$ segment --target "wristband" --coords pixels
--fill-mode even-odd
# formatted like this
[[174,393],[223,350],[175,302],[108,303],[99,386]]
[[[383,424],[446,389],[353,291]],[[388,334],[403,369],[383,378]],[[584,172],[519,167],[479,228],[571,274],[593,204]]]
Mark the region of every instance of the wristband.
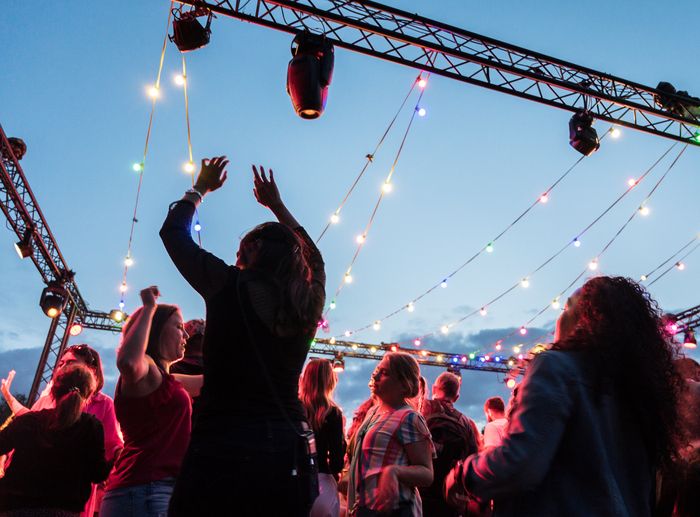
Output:
[[200,203],[203,203],[203,198],[204,198],[203,194],[194,188],[193,188],[186,190],[185,194],[194,194],[198,196]]

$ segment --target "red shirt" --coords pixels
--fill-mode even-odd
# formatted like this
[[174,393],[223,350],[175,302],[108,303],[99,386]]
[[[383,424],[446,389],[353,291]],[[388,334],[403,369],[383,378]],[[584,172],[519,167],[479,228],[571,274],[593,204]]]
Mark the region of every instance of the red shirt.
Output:
[[177,476],[189,442],[191,426],[191,404],[190,397],[179,382],[171,375],[161,372],[163,379],[160,386],[152,393],[143,397],[126,397],[121,392],[121,377],[118,382],[114,401],[116,414],[124,437],[124,447],[107,482],[107,490],[143,484]]

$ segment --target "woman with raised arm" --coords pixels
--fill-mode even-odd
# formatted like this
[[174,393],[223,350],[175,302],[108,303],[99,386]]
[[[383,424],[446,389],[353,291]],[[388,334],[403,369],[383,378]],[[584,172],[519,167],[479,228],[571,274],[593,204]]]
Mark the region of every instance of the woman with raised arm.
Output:
[[194,395],[198,392],[197,383],[201,384],[201,377],[174,376],[169,373],[170,365],[183,357],[187,335],[184,329],[182,314],[177,306],[156,303],[159,292],[157,287],[150,287],[140,291],[143,306],[135,311],[123,327],[121,344],[117,352],[117,364],[120,374],[115,393],[115,410],[124,438],[124,447],[109,478],[100,511],[100,517],[158,517],[166,514],[170,498],[190,436],[191,404],[187,389]]
[[267,222],[256,227],[243,237],[238,250],[236,265],[231,265],[196,245],[190,234],[193,215],[205,196],[221,187],[226,179],[226,157],[203,160],[195,186],[171,206],[160,234],[167,251],[181,274],[205,300],[207,310],[204,343],[204,384],[199,402],[199,412],[188,451],[170,506],[170,516],[213,515],[227,507],[238,516],[265,515],[307,516],[318,491],[314,443],[298,393],[299,378],[326,299],[323,258],[311,239],[282,202],[273,173],[253,167],[254,194],[259,203],[271,210],[279,222]]

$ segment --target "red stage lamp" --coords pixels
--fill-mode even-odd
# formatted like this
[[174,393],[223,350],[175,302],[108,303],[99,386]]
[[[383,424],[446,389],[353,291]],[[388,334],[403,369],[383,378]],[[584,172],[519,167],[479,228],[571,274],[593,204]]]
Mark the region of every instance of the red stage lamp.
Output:
[[325,36],[303,32],[298,34],[293,40],[291,50],[293,57],[289,62],[287,76],[287,90],[297,115],[305,119],[314,119],[319,117],[324,111],[327,99],[328,88],[331,83],[334,63],[334,47]]
[[689,349],[693,349],[697,348],[697,341],[695,336],[694,331],[689,329],[685,332],[683,345],[684,347]]

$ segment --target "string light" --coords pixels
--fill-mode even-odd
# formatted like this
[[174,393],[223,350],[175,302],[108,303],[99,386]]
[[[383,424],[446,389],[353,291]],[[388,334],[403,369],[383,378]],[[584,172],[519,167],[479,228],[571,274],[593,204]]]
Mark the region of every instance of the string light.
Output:
[[418,81],[417,84],[419,88],[425,88],[427,84],[427,80],[421,77]]
[[347,284],[349,284],[353,282],[353,278],[351,274],[350,273],[346,273],[344,277],[344,282]]
[[551,304],[552,309],[556,310],[560,309],[560,304],[559,297],[558,297],[554,299]]
[[378,320],[374,322],[373,326],[373,330],[378,331],[381,329],[381,322]]
[[125,304],[123,300],[118,303],[120,304],[118,304],[120,309],[123,309],[125,305]]
[[425,116],[427,112],[425,108],[419,108],[418,110],[418,114],[420,117],[424,117]]
[[643,282],[647,280],[648,279],[647,275],[641,275],[640,280]]
[[127,256],[124,261],[124,265],[127,267],[131,267],[132,266],[134,262],[131,256]]
[[573,243],[574,246],[577,247],[577,248],[581,246],[581,240],[580,242],[579,238],[574,238]]
[[546,192],[542,194],[539,199],[540,203],[544,204],[548,202],[549,198],[548,193],[546,193]]
[[144,167],[144,166],[143,162],[135,162],[132,166],[132,170],[135,172],[139,172],[143,171]]
[[621,131],[618,127],[614,126],[610,129],[610,136],[615,139],[619,138],[621,135]]
[[389,181],[385,181],[382,185],[382,192],[387,193],[388,193],[392,192],[393,188],[393,184]]
[[685,265],[684,263],[679,261],[679,262],[676,263],[675,266],[678,270],[682,271],[685,269]]
[[588,269],[592,271],[596,271],[597,270],[599,265],[597,257],[596,259],[592,259],[588,264]]
[[494,251],[494,247],[493,242],[489,242],[486,247],[485,250],[487,253],[491,253]]
[[520,282],[521,287],[526,288],[527,288],[530,286],[530,282],[528,277],[524,277]]
[[449,332],[449,326],[447,325],[443,325],[441,328],[441,332],[444,334],[448,334]]
[[160,97],[160,91],[159,86],[155,85],[148,87],[147,92],[149,97],[150,97],[155,100],[156,99]]
[[191,161],[186,161],[183,166],[183,170],[187,173],[190,174],[194,173],[196,169],[195,164]]
[[362,244],[364,243],[366,239],[365,235],[361,234],[359,235],[357,235],[355,240],[357,244]]
[[645,205],[639,207],[639,212],[642,216],[646,216],[649,215],[650,211],[649,207]]
[[329,305],[329,306],[331,310],[335,310],[337,305],[336,304],[335,300],[332,300]]
[[629,187],[635,187],[637,184],[637,180],[634,178],[630,178],[627,183]]
[[407,308],[407,311],[412,313],[413,312],[415,311],[415,307],[414,302],[409,302],[409,303],[406,308]]
[[332,345],[336,344],[336,339],[335,337],[332,337],[329,339],[329,343]]
[[186,78],[181,74],[177,74],[173,77],[174,83],[178,86],[182,86],[185,84]]
[[196,221],[193,228],[195,232],[200,232],[202,227],[201,228],[201,223],[200,225],[199,221]]
[[330,218],[330,222],[333,224],[337,224],[340,220],[339,214],[335,213],[333,214],[332,214]]
[[495,345],[495,349],[498,351],[499,351],[503,348],[502,347],[501,343],[499,343]]
[[353,333],[349,330],[346,330],[344,333],[345,337],[350,337],[352,334]]
[[520,326],[519,333],[522,335],[526,335],[527,333],[527,328],[523,326],[521,328]]
[[479,311],[480,315],[482,316],[486,316],[487,314],[487,309],[484,307],[482,307]]
[[125,293],[127,290],[128,289],[126,283],[122,283],[119,288],[119,290],[121,293]]
[[443,279],[440,285],[442,289],[447,288],[447,279]]
[[419,347],[421,346],[421,340],[418,338],[417,337],[414,341],[414,346]]

